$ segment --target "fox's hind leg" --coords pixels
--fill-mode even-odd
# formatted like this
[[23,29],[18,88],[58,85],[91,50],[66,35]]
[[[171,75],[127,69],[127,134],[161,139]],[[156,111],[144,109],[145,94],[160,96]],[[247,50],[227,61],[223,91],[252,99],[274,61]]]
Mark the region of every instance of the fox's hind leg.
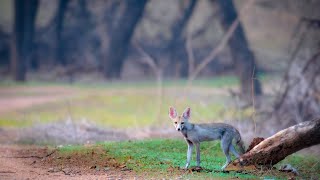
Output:
[[238,152],[236,150],[232,143],[231,143],[229,147],[229,150],[237,157],[235,158],[239,158],[240,157]]
[[232,137],[227,131],[223,136],[221,140],[221,145],[224,155],[225,153],[226,158],[226,162],[225,165],[220,169],[224,170],[229,163],[231,162],[231,158],[229,153],[229,149],[232,142]]
[[196,155],[197,167],[200,167],[200,143],[198,142],[194,144],[196,145]]

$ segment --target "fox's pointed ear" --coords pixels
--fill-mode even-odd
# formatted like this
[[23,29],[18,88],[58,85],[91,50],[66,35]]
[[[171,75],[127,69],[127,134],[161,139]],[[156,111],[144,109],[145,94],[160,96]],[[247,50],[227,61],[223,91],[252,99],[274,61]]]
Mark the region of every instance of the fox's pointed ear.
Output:
[[174,107],[170,107],[169,110],[169,117],[172,119],[176,118],[177,114],[177,113]]
[[189,119],[190,117],[191,110],[190,107],[187,107],[184,111],[182,115],[185,119]]

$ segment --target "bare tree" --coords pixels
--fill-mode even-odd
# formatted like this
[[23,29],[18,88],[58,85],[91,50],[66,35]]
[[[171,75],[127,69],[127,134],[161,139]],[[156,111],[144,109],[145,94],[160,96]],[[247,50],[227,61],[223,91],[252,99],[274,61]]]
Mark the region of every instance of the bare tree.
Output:
[[11,47],[11,70],[15,80],[18,81],[26,81],[26,74],[27,66],[30,61],[32,53],[33,47],[33,40],[35,25],[35,21],[38,8],[39,4],[39,0],[24,0],[26,1],[14,0],[14,21],[13,36]]
[[119,78],[124,60],[127,54],[128,48],[133,34],[136,26],[143,14],[144,10],[147,0],[125,0],[120,3],[121,8],[118,8],[119,17],[115,19],[115,21],[113,24],[109,33],[110,41],[109,46],[107,50],[105,59],[104,60],[104,73],[106,78]]
[[[260,82],[255,76],[252,83],[252,75],[256,75],[256,70],[258,69],[256,64],[254,55],[252,51],[250,50],[248,42],[241,22],[240,21],[238,26],[237,26],[233,35],[228,42],[228,46],[229,46],[235,67],[241,83],[241,93],[247,97],[249,97],[253,94],[258,95],[262,94],[262,90]],[[237,19],[238,15],[232,0],[216,0],[217,3],[220,9],[220,14],[219,12],[218,18],[221,24],[224,31],[227,31],[235,20]],[[253,92],[251,94],[252,88]],[[252,87],[253,82],[253,89]]]
[[319,30],[319,26],[313,26],[313,22],[302,20],[298,25],[291,38],[297,39],[291,42],[291,54],[289,57],[290,62],[283,78],[279,92],[276,95],[275,101],[270,104],[268,109],[264,108],[259,110],[261,113],[259,126],[263,127],[267,126],[274,127],[267,130],[263,128],[263,131],[269,134],[277,131],[282,128],[285,128],[294,124],[303,122],[307,119],[309,119],[320,116],[320,69]]
[[284,78],[284,87],[283,92],[279,95],[275,104],[274,109],[272,113],[273,117],[271,120],[278,124],[278,127],[286,127],[293,124],[302,122],[306,119],[311,118],[315,116],[320,115],[320,74],[320,51],[319,51],[307,61],[298,60],[294,61],[290,67],[289,67],[287,75]]
[[[171,61],[169,70],[175,72],[177,70],[176,75],[180,76],[184,76],[186,77],[188,75],[187,64],[184,57],[186,57],[186,53],[184,47],[183,49],[182,43],[183,45],[185,40],[183,37],[183,31],[185,30],[188,23],[191,18],[192,15],[197,2],[196,0],[189,0],[187,6],[184,10],[181,17],[180,17],[175,21],[174,22],[171,28],[171,38],[167,46],[167,50],[169,53],[169,60]],[[171,66],[174,65],[176,66]],[[171,68],[173,67],[174,69]]]
[[[185,49],[186,48],[188,56],[189,72],[188,82],[188,86],[190,86],[192,82],[197,76],[210,62],[214,60],[217,56],[226,46],[229,41],[233,36],[240,23],[239,17],[237,17],[226,31],[224,35],[219,42],[216,47],[212,49],[210,53],[198,64],[196,65],[195,63],[193,50],[191,40],[192,42],[192,35],[187,36],[186,45]],[[240,10],[242,11],[246,11],[253,4],[253,0],[252,0],[245,4],[245,6]]]
[[9,33],[7,33],[3,31],[1,25],[0,27],[0,64],[3,65],[7,65],[5,66],[9,65],[10,61],[9,59],[10,45],[9,46],[10,42],[10,37]]
[[66,65],[66,62],[63,54],[64,49],[64,45],[62,35],[63,30],[64,26],[65,13],[67,9],[67,7],[70,1],[68,0],[59,0],[58,7],[56,15],[56,27],[55,31],[56,35],[56,54],[55,54],[57,62],[62,65]]

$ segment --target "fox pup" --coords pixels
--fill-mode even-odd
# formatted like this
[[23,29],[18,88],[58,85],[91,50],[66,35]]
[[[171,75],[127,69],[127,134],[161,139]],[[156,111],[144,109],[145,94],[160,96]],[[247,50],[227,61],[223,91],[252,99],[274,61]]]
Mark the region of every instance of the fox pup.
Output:
[[227,124],[221,123],[196,124],[190,123],[189,120],[191,111],[189,107],[185,109],[185,111],[179,117],[174,107],[169,107],[169,117],[173,122],[176,130],[182,133],[188,145],[187,156],[187,160],[185,168],[189,168],[192,152],[194,145],[196,146],[196,154],[197,166],[200,167],[200,142],[205,141],[221,140],[221,146],[222,150],[226,157],[226,162],[221,169],[224,170],[227,165],[231,162],[231,157],[230,159],[229,150],[239,159],[239,154],[232,143],[233,140],[235,140],[235,144],[240,148],[240,154],[244,154],[245,150],[241,136],[238,130],[232,126]]

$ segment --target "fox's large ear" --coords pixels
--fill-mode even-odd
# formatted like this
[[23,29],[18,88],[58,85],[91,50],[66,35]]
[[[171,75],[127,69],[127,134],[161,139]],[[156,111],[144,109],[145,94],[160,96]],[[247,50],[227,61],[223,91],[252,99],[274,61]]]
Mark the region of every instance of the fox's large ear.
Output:
[[187,107],[184,111],[182,115],[185,119],[189,119],[190,117],[191,110],[190,107]]
[[169,117],[172,119],[176,118],[177,114],[177,113],[174,107],[170,107],[169,110]]

